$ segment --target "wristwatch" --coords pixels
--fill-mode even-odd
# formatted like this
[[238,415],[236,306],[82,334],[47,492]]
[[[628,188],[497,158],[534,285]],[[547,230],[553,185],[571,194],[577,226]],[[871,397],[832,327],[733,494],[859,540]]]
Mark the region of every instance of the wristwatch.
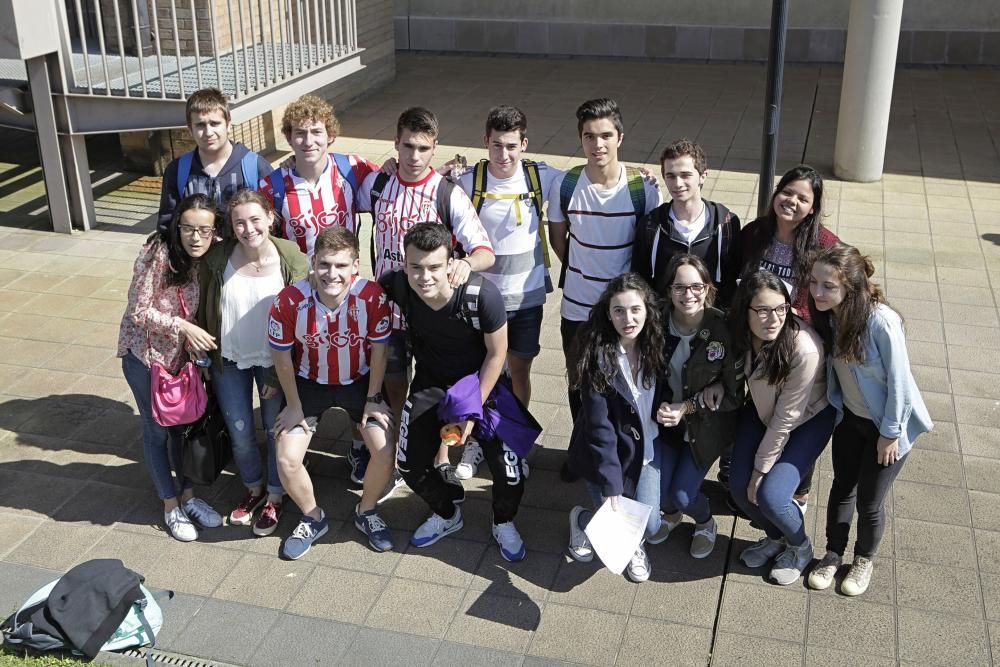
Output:
[[377,404],[385,402],[384,396],[381,391],[369,396],[366,399],[368,403],[375,403]]

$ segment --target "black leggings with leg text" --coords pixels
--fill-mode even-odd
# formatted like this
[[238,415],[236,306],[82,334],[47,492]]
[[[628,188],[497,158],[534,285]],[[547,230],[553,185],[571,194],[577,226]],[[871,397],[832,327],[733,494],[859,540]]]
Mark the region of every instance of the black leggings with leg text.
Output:
[[[397,452],[397,467],[410,488],[428,504],[433,512],[445,518],[452,518],[455,510],[454,502],[463,495],[462,487],[445,482],[434,466],[435,456],[441,443],[440,430],[443,423],[437,416],[437,407],[446,391],[438,386],[411,391],[405,403],[401,419],[399,441]],[[515,452],[500,440],[479,440],[484,457],[493,477],[493,522],[497,524],[510,522],[516,514],[524,491],[524,482],[522,461]],[[414,386],[419,387],[418,378],[414,378]]]

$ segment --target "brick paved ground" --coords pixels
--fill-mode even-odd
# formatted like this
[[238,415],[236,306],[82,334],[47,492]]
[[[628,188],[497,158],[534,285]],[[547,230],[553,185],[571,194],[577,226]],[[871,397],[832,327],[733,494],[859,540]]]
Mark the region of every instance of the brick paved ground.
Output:
[[[890,524],[877,561],[874,587],[861,599],[772,586],[737,563],[735,554],[759,535],[725,510],[717,484],[707,482],[721,529],[716,551],[703,562],[686,556],[691,524],[651,551],[652,581],[636,586],[597,567],[572,563],[563,554],[567,513],[582,491],[559,482],[557,473],[570,432],[558,332],[558,294],[547,304],[542,353],[535,366],[533,411],[547,429],[535,454],[519,524],[530,552],[523,564],[504,564],[490,540],[488,479],[471,482],[465,530],[428,549],[374,555],[346,519],[358,493],[347,480],[343,419],[324,422],[315,457],[320,499],[334,522],[331,532],[299,563],[277,559],[280,540],[298,519],[289,511],[275,537],[254,540],[247,529],[220,528],[187,545],[164,536],[160,510],[143,467],[138,419],[113,352],[134,258],[156,205],[159,180],[100,170],[94,176],[101,225],[90,233],[65,237],[48,232],[32,137],[4,134],[0,167],[0,428],[0,614],[5,614],[36,587],[83,559],[118,556],[157,586],[177,590],[160,643],[167,651],[234,664],[538,664],[561,661],[601,664],[988,664],[1000,644],[1000,329],[1000,71],[913,69],[898,71],[884,181],[873,184],[840,183],[830,175],[839,89],[840,67],[796,66],[787,68],[779,169],[805,159],[827,173],[826,225],[875,257],[890,299],[906,316],[912,365],[938,428],[919,441],[889,500]],[[425,104],[438,111],[443,127],[439,160],[459,151],[478,159],[485,112],[495,102],[519,103],[529,115],[530,154],[561,167],[581,161],[573,113],[580,100],[599,95],[615,96],[624,108],[627,130],[621,157],[633,163],[653,163],[665,142],[684,135],[706,146],[711,170],[705,193],[746,218],[755,205],[764,68],[752,65],[642,63],[402,55],[396,82],[341,114],[345,132],[336,145],[378,161],[390,154],[395,117],[406,104]],[[420,503],[406,492],[384,506],[401,546],[425,515]],[[807,517],[811,536],[822,546],[823,508],[831,477],[828,452],[823,457]],[[242,493],[230,474],[203,494],[225,512]]]

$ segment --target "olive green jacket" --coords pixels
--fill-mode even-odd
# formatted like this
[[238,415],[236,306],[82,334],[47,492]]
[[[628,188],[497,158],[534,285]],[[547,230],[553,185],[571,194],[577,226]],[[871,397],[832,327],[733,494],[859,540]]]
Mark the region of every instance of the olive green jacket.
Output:
[[[708,306],[698,330],[691,342],[691,354],[682,369],[682,400],[693,398],[704,388],[718,381],[722,383],[724,395],[718,410],[712,411],[696,403],[696,411],[684,418],[695,462],[706,471],[715,460],[732,445],[739,411],[745,398],[744,358],[733,349],[724,313]],[[681,339],[670,334],[666,324],[669,320],[669,310],[664,310],[664,317],[666,340],[664,348],[665,359],[668,363]],[[669,383],[669,378],[665,377],[658,385],[659,395],[654,405],[674,402]]]

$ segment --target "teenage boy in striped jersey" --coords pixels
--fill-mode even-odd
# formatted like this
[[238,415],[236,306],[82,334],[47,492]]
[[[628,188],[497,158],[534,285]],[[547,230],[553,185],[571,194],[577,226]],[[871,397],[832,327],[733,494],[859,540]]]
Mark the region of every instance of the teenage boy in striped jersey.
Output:
[[[372,212],[375,257],[372,265],[376,281],[391,271],[403,269],[404,263],[403,239],[407,231],[417,223],[428,222],[445,224],[451,232],[456,249],[465,255],[450,264],[449,281],[454,288],[463,285],[473,271],[479,272],[490,268],[494,262],[494,252],[488,236],[466,194],[431,167],[438,140],[439,131],[437,117],[424,107],[413,107],[404,111],[398,119],[395,142],[398,166],[395,174],[369,174],[361,186],[359,209]],[[385,381],[387,396],[397,418],[401,413],[408,387],[408,374],[412,358],[406,339],[405,323],[394,306],[393,331],[388,344],[388,362]],[[453,476],[444,451],[436,462],[444,474]]]
[[310,276],[281,290],[270,312],[268,335],[277,376],[287,404],[276,418],[278,468],[283,487],[303,513],[302,519],[282,548],[286,558],[300,559],[329,528],[325,513],[317,504],[310,476],[302,464],[310,441],[324,412],[331,407],[343,408],[354,422],[361,424],[361,433],[372,457],[365,479],[361,500],[353,512],[355,526],[365,534],[374,551],[392,550],[391,533],[375,507],[394,470],[393,419],[382,392],[388,336],[391,330],[391,313],[385,292],[378,283],[359,276],[359,251],[357,237],[344,227],[337,225],[325,229],[316,237]]
[[[611,279],[630,270],[636,220],[662,204],[662,198],[654,178],[651,183],[638,169],[627,168],[618,161],[618,150],[625,138],[621,111],[614,100],[601,98],[586,101],[577,109],[578,129],[587,164],[572,168],[554,182],[548,194],[549,237],[553,249],[562,262],[560,285],[563,289],[560,329],[568,373],[573,366],[572,344],[579,326],[588,318],[591,308]],[[580,405],[578,392],[569,393],[570,408],[574,419]]]

